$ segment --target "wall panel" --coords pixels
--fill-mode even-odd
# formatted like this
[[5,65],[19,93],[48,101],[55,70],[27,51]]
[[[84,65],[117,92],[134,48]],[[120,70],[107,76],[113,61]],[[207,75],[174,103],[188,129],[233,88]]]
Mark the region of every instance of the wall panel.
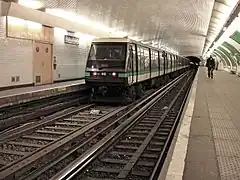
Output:
[[57,66],[56,70],[54,70],[54,80],[62,80],[80,78],[84,76],[85,74],[85,66],[88,53],[90,45],[90,42],[85,41],[81,41],[81,37],[80,40],[80,44],[79,46],[67,44],[64,43],[64,35],[67,35],[68,33],[66,30],[58,28],[54,28],[54,37],[53,54],[56,58]]
[[5,17],[0,17],[0,70],[1,74],[0,79],[0,87],[2,87],[20,85],[33,83],[33,78],[32,80],[33,75],[32,66],[32,41],[28,40],[23,40],[10,38],[6,38],[5,21]]

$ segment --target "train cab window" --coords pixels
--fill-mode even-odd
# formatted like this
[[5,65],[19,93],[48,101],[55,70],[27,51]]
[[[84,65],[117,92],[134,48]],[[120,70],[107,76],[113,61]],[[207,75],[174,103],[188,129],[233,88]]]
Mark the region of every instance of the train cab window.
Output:
[[99,44],[93,44],[91,47],[89,57],[90,60],[124,60],[125,58],[125,48],[126,44],[113,44],[105,43],[101,43]]

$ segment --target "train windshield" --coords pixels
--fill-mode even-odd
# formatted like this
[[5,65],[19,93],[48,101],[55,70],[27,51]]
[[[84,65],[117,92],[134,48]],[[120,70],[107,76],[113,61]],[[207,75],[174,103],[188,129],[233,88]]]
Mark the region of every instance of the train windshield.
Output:
[[99,44],[99,43],[97,44],[93,44],[91,47],[89,56],[89,60],[124,60],[125,58],[125,51],[126,45],[122,44],[118,44],[114,43],[115,44],[103,43]]
[[126,51],[127,47],[127,43],[93,43],[91,47],[87,63],[87,67],[90,68],[96,68],[100,70],[105,69],[112,69],[110,68],[117,69],[122,69],[125,67]]

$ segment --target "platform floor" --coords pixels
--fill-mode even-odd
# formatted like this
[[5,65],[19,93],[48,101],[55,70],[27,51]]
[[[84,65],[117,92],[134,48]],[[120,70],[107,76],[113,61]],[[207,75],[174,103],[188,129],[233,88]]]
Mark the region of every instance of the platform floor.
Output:
[[76,91],[81,89],[85,83],[85,80],[77,80],[73,81],[69,81],[44,85],[26,87],[16,88],[5,90],[0,91],[0,107],[2,107],[28,101],[45,97],[48,97],[53,95],[57,95],[63,93],[71,92]]
[[240,78],[237,76],[224,71],[214,71],[214,79],[208,79],[207,76],[206,68],[200,67],[198,74],[196,91],[190,98],[188,109],[193,109],[192,114],[187,113],[183,119],[171,161],[167,173],[166,180],[175,180],[179,179],[188,180],[240,180],[240,97]]
[[27,87],[13,88],[15,89],[4,90],[0,91],[0,98],[10,96],[18,95],[27,93],[32,92],[42,91],[48,89],[62,88],[66,87],[80,84],[84,84],[85,82],[85,80],[77,80],[73,81],[69,81],[57,83],[50,84],[44,85],[33,86]]

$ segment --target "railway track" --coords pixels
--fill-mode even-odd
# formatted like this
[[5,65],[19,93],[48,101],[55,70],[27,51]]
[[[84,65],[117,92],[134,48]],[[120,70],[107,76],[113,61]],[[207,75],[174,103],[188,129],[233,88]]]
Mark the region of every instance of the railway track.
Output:
[[[37,124],[29,129],[26,128],[16,134],[9,137],[2,137],[3,142],[0,145],[0,171],[1,171],[14,164],[18,161],[25,158],[39,150],[45,148],[54,142],[58,141],[63,138],[76,131],[77,131],[97,119],[116,109],[112,107],[102,106],[87,105],[76,109],[71,113],[75,115],[71,115],[63,118],[59,117],[60,118],[47,119],[42,122]],[[91,114],[90,112],[96,109],[101,112],[98,114]]]
[[[28,128],[23,129],[15,134],[14,133],[5,138],[0,137],[0,165],[0,179],[49,179],[68,165],[75,159],[80,157],[89,149],[93,147],[107,135],[127,120],[131,116],[144,106],[161,92],[167,90],[170,83],[151,95],[147,94],[144,98],[129,106],[115,107],[98,106],[90,105],[79,108],[71,108],[66,110],[61,114],[56,116],[50,117],[36,123]],[[95,113],[90,113],[93,110],[100,110],[101,114]],[[173,80],[176,82],[185,75]]]
[[[12,176],[17,176],[15,172],[21,171],[20,174],[26,171],[28,172],[43,166],[60,153],[63,154],[67,152],[76,142],[80,143],[86,140],[89,136],[93,135],[99,126],[103,127],[110,123],[111,120],[131,107],[125,106],[121,107],[86,105],[88,106],[82,107],[65,109],[64,111],[59,114],[51,116],[28,126],[25,126],[14,131],[3,133],[0,139],[0,179],[4,179],[11,175],[10,179],[15,178]],[[100,114],[90,113],[93,110],[100,111]],[[60,152],[53,152],[58,151]]]
[[[137,112],[125,121],[113,131],[102,139],[97,143],[51,178],[52,179],[67,179],[96,180],[124,179],[128,180],[150,180],[157,179],[170,145],[182,111],[194,76],[194,73],[185,76],[167,89],[154,98]],[[38,179],[44,179],[43,177]]]
[[[17,105],[0,108],[0,130],[3,131],[7,131],[10,129],[12,129],[25,124],[25,123],[34,122],[40,120],[46,116],[50,115],[57,112],[65,109],[72,106],[79,104],[79,102],[83,102],[87,100],[87,93],[85,89],[84,90],[76,92],[69,93],[41,99],[29,102],[17,104]],[[82,96],[79,95],[82,94]]]

